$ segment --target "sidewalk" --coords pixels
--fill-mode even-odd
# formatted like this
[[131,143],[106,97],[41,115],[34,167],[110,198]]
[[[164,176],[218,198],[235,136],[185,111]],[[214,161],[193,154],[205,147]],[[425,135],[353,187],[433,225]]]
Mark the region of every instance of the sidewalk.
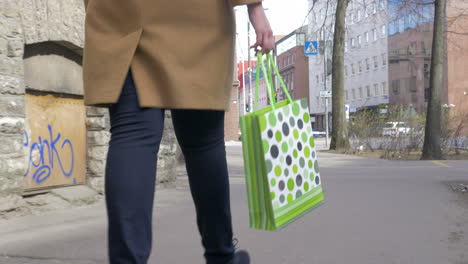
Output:
[[[449,168],[425,161],[391,161],[325,153],[319,153],[321,172],[324,184],[325,204],[279,232],[269,232],[249,229],[248,212],[243,174],[241,147],[228,147],[234,232],[241,248],[246,248],[251,252],[253,264],[353,264],[418,263],[451,264],[468,262],[466,251],[468,247],[468,209],[466,195],[452,190],[450,183],[468,181],[468,161],[451,162]],[[30,216],[0,222],[0,264],[105,264],[107,254],[105,208],[103,202],[83,208],[53,212],[40,216]],[[186,178],[182,176],[174,187],[157,190],[154,214],[154,244],[149,264],[203,264],[202,249],[196,227],[194,210]]]

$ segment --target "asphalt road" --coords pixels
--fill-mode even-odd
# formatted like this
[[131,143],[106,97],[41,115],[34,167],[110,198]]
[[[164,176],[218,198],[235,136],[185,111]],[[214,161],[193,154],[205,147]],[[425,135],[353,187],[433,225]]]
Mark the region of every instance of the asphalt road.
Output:
[[[231,192],[234,228],[240,247],[250,250],[254,264],[345,264],[420,264],[457,264],[468,263],[468,194],[452,190],[449,184],[468,181],[468,161],[446,161],[438,164],[428,161],[392,161],[319,153],[319,158],[326,203],[280,232],[268,232],[249,229],[247,204],[243,177],[242,154],[239,146],[228,146],[231,183]],[[0,257],[0,264],[89,264],[106,263],[106,223],[103,203],[89,207],[55,212],[40,216],[29,216],[0,222],[0,255],[11,257]],[[154,245],[150,262],[166,264],[203,263],[200,240],[196,229],[194,211],[186,181],[183,177],[176,187],[158,190],[156,196],[154,231]]]

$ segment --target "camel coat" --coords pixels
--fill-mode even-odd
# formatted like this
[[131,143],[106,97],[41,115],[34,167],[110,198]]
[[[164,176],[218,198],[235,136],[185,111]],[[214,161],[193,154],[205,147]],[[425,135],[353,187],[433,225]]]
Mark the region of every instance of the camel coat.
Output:
[[153,107],[171,109],[199,109],[228,111],[233,78],[235,41],[235,20],[233,5],[249,4],[259,2],[263,0],[84,0],[86,12],[85,25],[85,41],[83,59],[84,103],[90,106],[106,107],[118,101],[127,73],[131,69],[137,92],[140,107]]

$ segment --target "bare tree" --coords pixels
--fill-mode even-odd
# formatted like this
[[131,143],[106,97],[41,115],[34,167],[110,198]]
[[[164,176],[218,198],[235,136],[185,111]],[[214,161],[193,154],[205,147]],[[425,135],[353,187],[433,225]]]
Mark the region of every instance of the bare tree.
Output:
[[435,0],[435,10],[433,36],[431,65],[430,74],[430,79],[429,100],[427,110],[427,116],[423,149],[421,159],[427,160],[430,159],[442,159],[443,157],[441,147],[441,104],[440,91],[444,84],[443,79],[445,55],[445,46],[446,14],[446,0]]
[[345,24],[346,10],[350,1],[351,0],[337,0],[336,14],[335,19],[335,26],[333,42],[332,69],[333,67],[332,84],[332,137],[330,147],[330,149],[339,150],[347,150],[350,146],[348,134],[347,123],[345,119],[345,112],[344,105],[345,107],[344,84],[344,53],[345,31]]

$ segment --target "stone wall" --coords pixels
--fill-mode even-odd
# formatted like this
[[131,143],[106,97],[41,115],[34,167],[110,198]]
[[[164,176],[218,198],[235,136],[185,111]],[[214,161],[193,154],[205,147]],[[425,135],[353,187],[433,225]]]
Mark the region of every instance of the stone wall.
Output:
[[23,131],[25,122],[23,68],[22,58],[24,50],[21,20],[17,3],[15,0],[2,0],[0,3],[0,147],[0,211],[5,211],[13,209],[17,206],[21,200],[22,189],[21,185],[22,176],[26,168],[26,163],[25,156],[23,152]]
[[[13,210],[21,204],[23,191],[23,175],[28,164],[26,152],[24,147],[25,107],[24,95],[27,88],[33,88],[42,92],[50,92],[69,95],[78,98],[83,95],[82,84],[79,80],[81,73],[80,62],[84,40],[84,7],[83,0],[0,0],[0,212]],[[87,184],[99,192],[103,194],[105,168],[108,145],[110,137],[110,126],[108,110],[104,108],[86,107],[87,149]],[[164,135],[161,144],[158,163],[158,182],[166,182],[175,180],[176,153],[177,143],[173,130],[171,117],[169,110],[166,114]],[[67,79],[59,79],[61,75],[66,75]],[[64,46],[68,51],[60,53]],[[45,55],[41,52],[45,49],[49,52]],[[67,81],[69,85],[63,85],[63,81]],[[25,44],[28,47],[25,54]],[[59,52],[50,52],[51,49]]]

